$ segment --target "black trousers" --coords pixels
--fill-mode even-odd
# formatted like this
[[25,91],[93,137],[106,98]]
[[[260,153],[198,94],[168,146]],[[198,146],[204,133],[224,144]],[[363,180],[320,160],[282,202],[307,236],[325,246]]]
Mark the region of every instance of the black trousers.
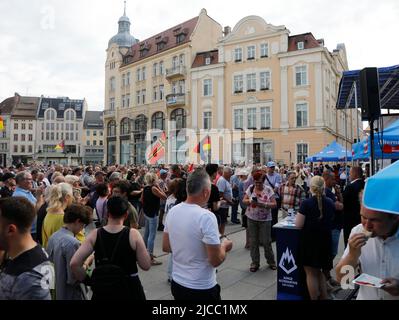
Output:
[[171,288],[172,294],[177,301],[220,301],[221,299],[220,291],[221,291],[220,287],[218,284],[212,288],[204,290],[199,290],[187,288],[178,284],[172,280]]

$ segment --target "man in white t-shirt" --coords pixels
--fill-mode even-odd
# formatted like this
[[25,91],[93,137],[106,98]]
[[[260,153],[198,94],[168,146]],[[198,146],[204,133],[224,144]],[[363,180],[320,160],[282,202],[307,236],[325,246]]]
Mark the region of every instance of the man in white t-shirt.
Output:
[[232,242],[226,238],[220,239],[219,234],[217,220],[214,214],[203,208],[207,205],[211,190],[211,184],[209,176],[205,170],[196,170],[187,178],[187,201],[173,207],[168,213],[165,223],[165,227],[163,237],[163,251],[168,252],[173,252],[173,266],[171,290],[175,300],[197,301],[200,300],[216,301],[221,299],[220,292],[220,287],[217,283],[216,278],[216,272],[215,268],[225,261],[226,253],[232,249]]
[[221,235],[224,235],[225,227],[227,220],[229,209],[233,204],[233,196],[232,187],[230,181],[233,172],[231,168],[226,166],[223,170],[223,176],[220,177],[215,185],[218,187],[221,200],[220,208],[217,213],[220,218],[220,231]]

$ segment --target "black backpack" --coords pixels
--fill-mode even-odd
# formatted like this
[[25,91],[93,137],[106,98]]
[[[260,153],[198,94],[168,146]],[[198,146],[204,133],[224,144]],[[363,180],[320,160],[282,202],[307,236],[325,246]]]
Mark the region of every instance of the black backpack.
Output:
[[124,235],[130,232],[130,228],[125,228],[121,231],[114,248],[110,259],[107,257],[106,252],[101,234],[101,228],[97,230],[97,241],[99,241],[99,245],[104,257],[101,261],[100,265],[95,267],[92,274],[90,283],[93,291],[93,298],[100,300],[113,300],[128,299],[130,294],[129,285],[129,281],[130,277],[126,273],[121,267],[115,264],[115,259],[119,244]]

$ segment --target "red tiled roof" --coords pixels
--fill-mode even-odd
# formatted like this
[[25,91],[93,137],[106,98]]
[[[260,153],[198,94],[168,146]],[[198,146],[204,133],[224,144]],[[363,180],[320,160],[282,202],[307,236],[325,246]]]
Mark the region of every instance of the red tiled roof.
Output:
[[[178,25],[164,31],[152,37],[135,44],[130,48],[128,53],[125,55],[124,66],[144,59],[154,55],[158,53],[164,52],[170,49],[181,45],[186,43],[190,41],[190,38],[198,21],[198,16]],[[176,44],[176,35],[180,33],[184,33],[185,37],[184,41]],[[160,51],[157,51],[157,42],[164,42],[165,44],[164,48]],[[140,57],[140,49],[143,49],[148,50],[144,56]]]
[[0,114],[11,114],[11,113],[13,109],[16,104],[16,97],[14,96],[9,98],[8,98],[1,102],[0,105]]
[[203,67],[201,66],[206,66],[205,62],[206,58],[210,57],[210,65],[219,63],[218,62],[218,50],[214,50],[210,51],[204,52],[197,53],[197,54],[192,65],[192,68]]
[[288,52],[293,51],[297,51],[297,43],[300,42],[304,42],[304,49],[307,49],[321,47],[320,43],[316,40],[312,33],[309,33],[311,32],[303,34],[290,36],[288,40]]
[[20,96],[18,102],[14,108],[11,116],[12,118],[33,119],[36,117],[37,109],[40,101],[40,97],[34,97]]

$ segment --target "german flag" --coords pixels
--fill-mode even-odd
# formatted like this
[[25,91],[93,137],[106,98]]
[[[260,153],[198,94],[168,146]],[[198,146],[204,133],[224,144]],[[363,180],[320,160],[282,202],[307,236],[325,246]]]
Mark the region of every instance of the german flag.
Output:
[[4,121],[2,117],[0,115],[0,131],[3,131],[4,129]]
[[64,142],[63,140],[58,144],[56,145],[55,150],[61,152],[65,151],[64,150]]
[[157,162],[158,161],[164,157],[165,153],[166,135],[164,131],[161,136],[153,145],[150,151],[147,155],[147,162],[152,165],[156,164]]

